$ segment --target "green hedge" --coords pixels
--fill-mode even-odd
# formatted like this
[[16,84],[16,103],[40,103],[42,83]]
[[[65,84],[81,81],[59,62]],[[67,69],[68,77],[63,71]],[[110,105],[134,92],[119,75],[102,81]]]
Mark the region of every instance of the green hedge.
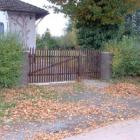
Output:
[[17,84],[19,81],[21,73],[21,69],[23,60],[23,54],[22,47],[18,40],[15,36],[11,35],[0,35],[0,87],[11,87],[17,85]]
[[139,43],[139,39],[134,37],[122,37],[124,38],[120,41],[111,41],[105,44],[105,50],[108,51],[112,52],[114,54],[113,63],[113,76],[116,77],[134,76],[140,76],[140,46],[138,45]]

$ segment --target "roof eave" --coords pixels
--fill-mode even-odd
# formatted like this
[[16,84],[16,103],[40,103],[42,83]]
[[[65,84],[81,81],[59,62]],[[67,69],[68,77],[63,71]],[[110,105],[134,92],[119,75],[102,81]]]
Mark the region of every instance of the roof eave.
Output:
[[39,18],[44,18],[46,16],[50,14],[48,13],[50,12],[46,11],[43,13],[38,13],[26,11],[20,11],[12,10],[0,9],[2,11],[16,12],[19,12],[24,13],[25,12],[31,14],[35,14],[36,20],[41,19]]
[[49,12],[46,11],[46,13],[36,14],[35,12],[36,16],[36,20],[41,19],[39,18],[43,18],[48,15],[49,15]]

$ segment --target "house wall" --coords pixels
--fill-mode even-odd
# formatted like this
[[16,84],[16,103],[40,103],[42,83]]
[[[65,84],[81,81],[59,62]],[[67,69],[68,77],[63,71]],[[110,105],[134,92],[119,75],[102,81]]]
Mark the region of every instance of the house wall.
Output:
[[10,32],[15,33],[19,36],[23,44],[23,45],[26,49],[31,48],[35,48],[36,46],[36,33],[35,20],[36,22],[35,16],[34,14],[24,13],[12,12],[8,12],[9,29]]
[[1,11],[0,12],[0,23],[1,21],[4,25],[4,32],[7,32],[8,30],[8,16],[7,12]]

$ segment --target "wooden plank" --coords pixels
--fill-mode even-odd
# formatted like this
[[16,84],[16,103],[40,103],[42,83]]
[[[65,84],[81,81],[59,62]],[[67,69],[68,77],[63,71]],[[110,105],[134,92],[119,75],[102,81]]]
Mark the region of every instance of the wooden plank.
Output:
[[[49,64],[49,52],[47,48],[47,65],[46,68]],[[49,82],[49,76],[48,74],[46,81],[44,82]],[[49,69],[46,69],[46,73],[49,74]]]
[[100,78],[100,64],[101,54],[99,51],[95,51],[91,49],[87,49],[81,50],[83,49],[71,50],[65,50],[65,49],[60,51],[60,50],[53,49],[49,50],[48,49],[44,50],[39,49],[37,50],[33,49],[30,49],[29,58],[29,76],[28,78],[30,83],[38,82],[39,83],[51,82],[62,81],[67,81],[74,80],[80,76],[82,78],[87,79]]
[[[58,63],[62,62],[61,61],[61,50],[59,50],[59,59]],[[61,74],[62,65],[60,63],[60,67],[59,71]],[[61,81],[61,79],[62,75],[59,75],[59,81]]]
[[[62,81],[63,80],[64,82],[66,78],[65,77],[65,63],[66,61],[65,60],[65,57],[63,56],[62,55],[63,61],[65,61],[65,62],[63,63],[63,68],[62,66],[63,70],[62,73],[64,74],[63,77]],[[63,50],[63,54],[65,55],[66,50]]]
[[[33,72],[33,60],[34,62],[33,58],[34,60],[33,55],[33,47],[31,51],[32,56],[31,61],[32,59],[31,66],[31,72]],[[33,84],[34,80],[33,82],[34,73],[33,73],[31,81]]]
[[[52,73],[53,69],[52,71],[53,67],[51,67],[50,67],[50,82],[52,82]],[[51,66],[53,65],[53,58],[54,57],[50,57],[50,62]],[[52,48],[50,51],[51,56],[52,56],[53,52]]]
[[49,60],[49,77],[48,82],[51,82],[51,75],[50,77],[51,69],[50,71],[51,67],[50,68],[51,63],[50,60],[51,62],[50,58],[52,58],[50,56],[51,50],[48,50],[49,54],[48,58]]
[[[72,73],[71,78],[72,80],[74,76],[74,74],[73,76],[74,70],[74,60],[72,60],[72,64],[70,65],[72,65],[71,70],[71,75]],[[74,58],[73,55],[73,50],[72,53],[72,58]]]
[[30,76],[31,72],[31,47],[29,51],[29,57],[28,55],[29,59],[29,73],[28,78],[30,84],[31,82],[31,74]]
[[[56,66],[52,68],[52,73],[53,73],[57,72],[55,71],[56,67]],[[52,76],[52,82],[56,81],[55,80],[55,76],[53,74]],[[55,61],[56,57],[54,57],[53,60],[53,64],[55,64]],[[53,55],[55,55],[55,50],[53,48]]]
[[75,65],[75,79],[79,78],[78,77],[78,71],[77,66],[78,62],[77,64],[78,61],[78,58],[76,54],[77,54],[77,50],[76,49],[74,55],[76,56]]
[[[51,67],[51,69],[49,70],[51,70],[50,74],[51,80],[50,82],[53,82],[52,77],[53,67]],[[53,65],[54,57],[50,57],[51,61],[51,65]],[[51,56],[53,56],[53,49],[51,49]],[[55,66],[54,65],[54,67],[55,67]]]
[[[37,66],[36,57],[36,51],[35,49],[34,61],[34,68],[33,69],[37,70]],[[37,76],[35,75],[34,74],[34,78],[33,82],[39,82],[37,80]]]
[[[60,50],[58,51],[59,55],[58,53],[58,59],[57,63],[61,62],[60,61]],[[58,65],[58,73],[60,73],[60,69],[61,65],[62,64]],[[60,75],[57,75],[57,81],[60,81]]]
[[99,50],[98,55],[98,79],[102,78],[101,77],[101,52]]
[[[41,57],[42,61],[42,69],[44,67],[45,63],[45,57]],[[46,55],[45,54],[45,50],[43,48],[42,52],[42,56]],[[45,76],[42,77],[42,81],[44,84],[45,80],[44,82],[45,77],[44,79]],[[42,70],[43,75],[45,75],[45,70]]]
[[[65,70],[66,76],[66,81],[68,81],[68,73],[67,75],[68,71],[68,67],[70,66],[68,66],[70,61],[66,63],[66,72]],[[66,57],[67,55],[66,60],[68,57],[68,51],[70,50],[66,50]]]
[[[38,70],[37,71],[38,74],[41,73],[42,70],[41,68],[40,65],[40,50],[38,50],[37,55],[39,56],[38,59]],[[41,76],[38,76],[38,82],[41,83]],[[39,71],[38,71],[40,68],[41,70]],[[35,73],[35,72],[34,71],[34,73]]]
[[[31,58],[31,66],[30,64],[31,69],[30,73],[32,73],[33,69],[32,71],[32,62],[33,64],[32,60],[33,62],[32,57],[32,48],[30,54],[31,52],[30,60]],[[33,80],[32,82],[32,76],[30,77],[31,79],[30,78],[32,84]]]
[[[36,61],[37,67],[37,73],[36,71],[37,75],[39,73],[38,68],[39,70],[39,56]],[[36,50],[36,53],[38,57],[39,55],[39,50]],[[39,82],[39,76],[37,76],[37,82]],[[35,73],[35,72],[34,71],[34,73]]]
[[[42,69],[45,65],[45,58],[47,57],[42,57]],[[46,51],[44,49],[42,55],[44,56]],[[45,83],[45,76],[43,76],[43,83]],[[45,70],[43,70],[43,74],[45,75]]]
[[[53,67],[53,73],[56,73],[56,68],[58,66]],[[57,57],[57,56],[53,58],[53,63],[54,65],[56,61],[55,61]],[[53,83],[55,80],[55,76],[53,76],[52,79]],[[53,48],[53,55],[55,55],[55,50]]]
[[[71,74],[76,74],[74,73],[68,73],[64,72],[66,73],[53,73],[50,75],[57,75],[60,74],[58,75]],[[34,74],[40,76],[46,75],[46,76],[51,74],[46,74],[41,73],[37,74]],[[90,73],[93,71],[87,71],[89,72],[85,72],[87,73],[91,74]],[[32,75],[32,74],[31,73],[31,75]],[[75,78],[75,80],[76,80],[76,79]]]

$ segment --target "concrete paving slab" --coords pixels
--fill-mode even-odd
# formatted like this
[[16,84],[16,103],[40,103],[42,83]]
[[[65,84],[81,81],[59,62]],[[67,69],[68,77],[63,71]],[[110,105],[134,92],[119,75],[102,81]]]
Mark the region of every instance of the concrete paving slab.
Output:
[[133,120],[122,122],[117,123],[106,127],[100,128],[88,133],[77,136],[72,137],[64,139],[67,140],[140,140],[140,119],[136,119],[138,120]]

